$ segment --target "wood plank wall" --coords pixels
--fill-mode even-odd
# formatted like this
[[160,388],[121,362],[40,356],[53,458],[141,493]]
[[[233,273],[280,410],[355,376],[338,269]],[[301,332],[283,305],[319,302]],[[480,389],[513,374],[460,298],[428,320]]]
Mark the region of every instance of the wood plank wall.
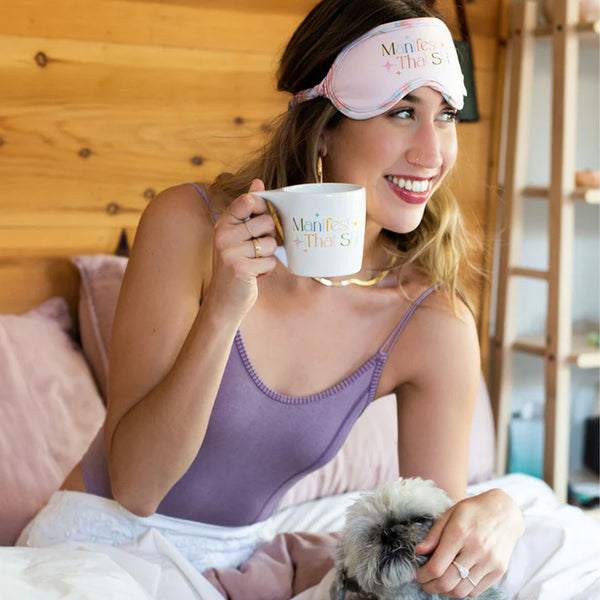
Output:
[[[150,197],[165,187],[184,181],[210,180],[221,171],[235,169],[245,154],[260,144],[270,120],[285,109],[287,98],[274,90],[274,70],[280,49],[316,0],[57,0],[3,0],[0,24],[0,248],[0,312],[21,312],[58,292],[74,303],[78,278],[67,257],[81,253],[114,252],[123,228],[133,234],[140,214]],[[496,17],[500,0],[478,0],[466,4],[475,48],[476,75],[482,121],[458,126],[462,161],[455,178],[455,189],[463,200],[471,229],[484,236],[494,198],[490,196],[489,178],[496,93],[497,44]],[[487,347],[488,282],[475,291],[475,303],[481,314],[482,346]],[[452,0],[443,0],[438,7],[455,22]],[[491,257],[485,252],[474,257],[487,271]]]

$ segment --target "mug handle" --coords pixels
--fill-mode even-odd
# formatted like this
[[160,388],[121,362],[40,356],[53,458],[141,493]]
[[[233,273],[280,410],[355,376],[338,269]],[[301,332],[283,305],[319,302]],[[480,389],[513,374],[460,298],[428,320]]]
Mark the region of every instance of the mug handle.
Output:
[[[284,239],[283,230],[279,218],[275,209],[271,202],[265,198],[266,203],[269,211],[271,215],[275,222],[276,230],[282,243]],[[287,268],[288,266],[287,256],[284,245],[279,243],[273,255]]]

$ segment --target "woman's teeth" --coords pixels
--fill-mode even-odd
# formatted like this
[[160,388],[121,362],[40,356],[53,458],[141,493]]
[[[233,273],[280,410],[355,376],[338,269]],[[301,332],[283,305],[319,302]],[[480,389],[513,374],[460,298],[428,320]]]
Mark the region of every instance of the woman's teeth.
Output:
[[413,180],[401,177],[391,176],[386,176],[386,178],[396,186],[408,190],[406,191],[418,192],[422,193],[427,191],[429,186],[429,180]]

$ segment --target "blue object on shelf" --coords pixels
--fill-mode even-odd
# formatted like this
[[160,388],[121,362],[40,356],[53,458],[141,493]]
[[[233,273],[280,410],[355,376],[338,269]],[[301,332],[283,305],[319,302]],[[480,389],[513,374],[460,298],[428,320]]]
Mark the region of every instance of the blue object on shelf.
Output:
[[514,416],[511,421],[510,425],[509,458],[509,472],[514,473],[522,473],[537,477],[542,479],[543,467],[544,433],[544,424],[542,419],[538,418],[525,418]]

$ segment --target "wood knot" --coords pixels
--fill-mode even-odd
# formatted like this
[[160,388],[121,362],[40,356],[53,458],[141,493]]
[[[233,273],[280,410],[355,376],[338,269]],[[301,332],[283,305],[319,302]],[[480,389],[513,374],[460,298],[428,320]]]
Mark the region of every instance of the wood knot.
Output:
[[156,193],[154,189],[150,187],[145,190],[144,189],[143,195],[145,199],[150,200],[156,196]]
[[90,149],[88,148],[81,148],[78,153],[78,155],[82,158],[88,158],[91,154],[92,153]]
[[244,118],[240,116],[238,116],[234,118],[234,122],[236,125],[240,125],[244,123]]
[[203,164],[204,162],[204,158],[200,156],[196,155],[191,157],[190,161],[192,165],[199,166]]
[[36,64],[40,67],[46,67],[48,63],[48,59],[46,54],[44,52],[40,51],[35,56],[35,60]]
[[113,202],[109,202],[111,203],[107,204],[105,209],[107,214],[111,215],[111,216],[116,214],[120,211],[120,207],[117,203]]

